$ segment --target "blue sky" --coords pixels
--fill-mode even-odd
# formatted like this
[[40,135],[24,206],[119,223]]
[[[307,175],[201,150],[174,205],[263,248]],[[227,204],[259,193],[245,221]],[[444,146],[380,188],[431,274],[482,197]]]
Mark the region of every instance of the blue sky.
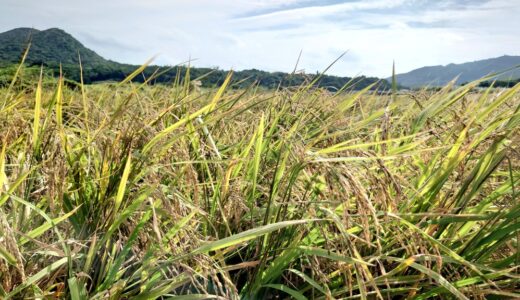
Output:
[[422,66],[464,62],[504,55],[520,55],[520,0],[442,0],[438,1],[422,0],[285,0],[202,0],[198,1],[178,0],[173,1],[161,0],[93,0],[87,1],[43,0],[0,0],[0,32],[17,27],[33,27],[40,30],[56,26],[67,31],[104,57],[121,62],[138,64],[159,53],[156,63],[174,65],[192,58],[196,66],[242,69],[255,68],[271,71],[292,71],[299,54],[303,50],[299,68],[311,73],[323,69],[343,52],[348,53],[330,70],[331,74],[346,76],[362,74],[371,76],[386,77],[391,73],[392,60],[396,60],[397,72],[405,72]]

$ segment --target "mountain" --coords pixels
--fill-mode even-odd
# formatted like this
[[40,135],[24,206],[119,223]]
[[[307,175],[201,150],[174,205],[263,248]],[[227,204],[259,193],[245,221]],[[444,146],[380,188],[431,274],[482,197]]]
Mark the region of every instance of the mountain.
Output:
[[[14,65],[19,63],[30,41],[30,47],[26,62],[29,68],[33,68],[34,74],[39,74],[39,67],[44,64],[46,72],[57,76],[60,72],[60,67],[66,79],[79,82],[80,74],[78,52],[81,56],[84,82],[89,83],[104,81],[120,81],[140,66],[123,64],[107,60],[84,46],[72,36],[61,29],[53,28],[41,31],[29,28],[18,28],[0,34],[0,67],[5,67],[0,70],[0,87],[10,82],[11,75],[16,69]],[[312,74],[291,74],[280,72],[269,72],[254,69],[234,72],[234,87],[245,88],[255,83],[262,87],[273,89],[279,87],[295,86],[307,83],[317,76]],[[355,78],[331,76],[326,75],[321,78],[318,85],[332,91],[340,89],[349,82],[356,82],[350,89],[361,89],[378,82],[377,89],[382,90],[388,90],[390,85],[384,80],[372,77],[362,77]],[[140,76],[134,77],[134,81],[143,82],[153,76],[153,83],[171,83],[175,80],[182,80],[186,74],[186,67],[148,66]],[[228,71],[216,69],[191,67],[189,73],[191,79],[201,78],[202,86],[211,87],[221,85],[225,79]]]
[[[501,72],[520,65],[520,56],[509,56],[505,55],[500,57],[459,64],[451,64],[444,66],[432,66],[424,67],[405,73],[396,75],[397,81],[399,85],[407,87],[415,88],[423,86],[443,86],[458,76],[456,83],[461,84],[479,79],[494,72]],[[504,80],[520,78],[520,67],[500,75],[497,79]]]
[[82,63],[92,65],[108,63],[109,62],[93,51],[85,47],[77,40],[69,34],[62,30],[57,28],[53,28],[41,31],[29,28],[18,28],[0,34],[0,62],[7,63],[18,63],[30,42],[30,49],[26,61],[29,64],[53,63],[72,64],[78,64],[78,52],[81,56]]

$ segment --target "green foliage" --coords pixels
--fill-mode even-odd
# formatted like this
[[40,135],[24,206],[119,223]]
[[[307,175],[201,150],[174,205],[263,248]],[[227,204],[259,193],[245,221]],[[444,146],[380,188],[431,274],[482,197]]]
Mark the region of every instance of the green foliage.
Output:
[[520,79],[514,79],[510,80],[506,80],[488,81],[480,82],[479,87],[483,88],[487,88],[492,86],[498,88],[511,88],[520,83]]

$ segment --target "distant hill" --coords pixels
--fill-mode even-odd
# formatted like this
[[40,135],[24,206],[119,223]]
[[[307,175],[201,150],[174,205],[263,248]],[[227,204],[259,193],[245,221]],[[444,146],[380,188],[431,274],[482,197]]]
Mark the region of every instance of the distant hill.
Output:
[[[520,65],[520,56],[509,56],[505,55],[500,57],[459,64],[451,64],[444,66],[434,66],[424,67],[405,73],[396,75],[398,83],[402,86],[414,88],[424,86],[443,86],[458,76],[456,83],[461,84],[479,79],[491,73],[504,71],[510,68]],[[504,80],[520,78],[520,69],[517,68],[502,75],[498,79]]]
[[79,64],[78,53],[81,55],[81,59],[83,63],[92,65],[109,63],[109,62],[93,51],[85,47],[77,40],[69,34],[62,30],[57,28],[53,28],[41,31],[29,28],[18,28],[0,34],[0,61],[7,63],[18,63],[30,42],[31,46],[27,57],[26,62],[30,64],[55,63],[70,64]]
[[[0,34],[0,67],[13,70],[12,65],[19,63],[30,41],[30,49],[26,61],[27,65],[37,69],[43,64],[46,70],[58,75],[61,63],[65,77],[78,82],[80,77],[78,54],[80,54],[83,67],[83,76],[86,83],[90,83],[102,81],[120,81],[140,66],[119,63],[107,60],[86,47],[71,35],[61,29],[53,28],[41,31],[29,28],[18,28]],[[235,72],[233,77],[235,82],[234,87],[243,88],[255,83],[262,87],[269,88],[276,88],[280,86],[294,86],[309,82],[316,75],[312,74],[300,74],[292,75],[281,72],[269,72],[254,69]],[[373,83],[378,82],[377,89],[386,90],[390,87],[387,81],[372,77],[366,77],[362,76],[355,78],[331,76],[326,75],[321,78],[319,85],[333,91],[339,89],[348,82],[356,82],[352,89],[362,89]],[[157,70],[160,75],[154,79],[152,83],[170,83],[177,78],[183,79],[186,73],[186,67],[171,67],[149,66],[143,72],[142,76],[136,76],[133,80],[142,82],[154,74]],[[208,87],[220,85],[225,78],[228,71],[208,68],[190,68],[191,79],[203,76],[202,82],[203,86]],[[8,83],[9,74],[0,74],[4,81],[0,85]]]

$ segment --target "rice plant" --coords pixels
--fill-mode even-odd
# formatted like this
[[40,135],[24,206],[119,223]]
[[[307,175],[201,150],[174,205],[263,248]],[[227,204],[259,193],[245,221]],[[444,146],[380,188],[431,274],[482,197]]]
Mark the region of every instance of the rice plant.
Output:
[[520,204],[518,200],[520,188],[520,85],[504,90],[490,88],[476,92],[479,81],[460,87],[449,85],[436,92],[425,90],[405,94],[377,91],[377,85],[356,92],[351,84],[335,93],[316,87],[316,81],[297,87],[266,91],[254,85],[246,89],[235,89],[232,72],[217,89],[194,89],[189,73],[167,85],[151,85],[131,82],[143,69],[139,69],[119,84],[65,86],[63,78],[54,80],[43,75],[31,85],[16,85],[23,73],[22,64],[11,85],[0,90],[0,297],[4,299],[36,298],[107,299],[424,299],[487,299],[520,298]]

